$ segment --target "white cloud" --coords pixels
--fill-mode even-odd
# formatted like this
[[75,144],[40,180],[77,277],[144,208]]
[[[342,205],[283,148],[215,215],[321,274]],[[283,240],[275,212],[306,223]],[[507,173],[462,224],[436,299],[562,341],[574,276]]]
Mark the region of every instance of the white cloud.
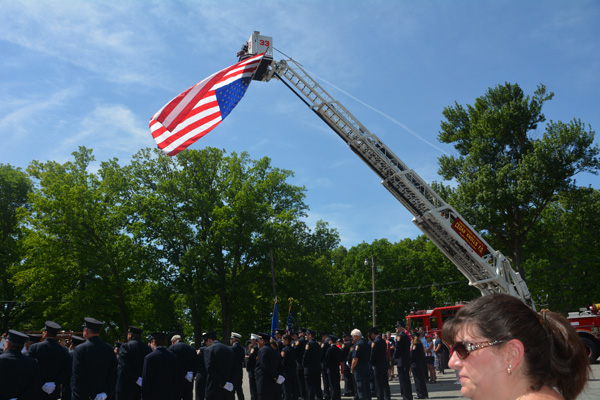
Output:
[[73,134],[64,138],[54,150],[56,159],[62,159],[80,146],[84,146],[93,149],[97,159],[102,160],[119,156],[129,156],[135,153],[140,149],[153,145],[150,133],[145,124],[137,118],[131,110],[125,105],[102,105],[98,106],[80,120],[80,129]]
[[24,1],[20,2],[4,2],[0,16],[0,39],[55,58],[106,77],[109,81],[132,83],[142,83],[150,80],[154,74],[152,45],[156,39],[147,24],[130,22],[139,18],[143,5],[135,2],[85,2],[71,1],[59,4],[51,1]]
[[4,111],[0,119],[0,132],[2,132],[5,139],[3,141],[5,146],[10,142],[20,142],[26,140],[30,140],[29,135],[42,129],[48,129],[44,125],[49,124],[55,124],[56,120],[52,115],[53,111],[63,106],[66,102],[74,97],[80,91],[75,87],[63,89],[43,96],[39,95],[28,97],[9,97],[0,99],[0,108]]

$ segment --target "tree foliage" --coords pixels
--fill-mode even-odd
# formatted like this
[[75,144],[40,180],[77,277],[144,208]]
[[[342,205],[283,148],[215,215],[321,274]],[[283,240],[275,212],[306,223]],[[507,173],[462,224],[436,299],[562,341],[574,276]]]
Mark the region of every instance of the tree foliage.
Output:
[[147,260],[144,248],[136,244],[126,230],[126,221],[121,202],[120,194],[122,182],[120,168],[115,160],[103,163],[98,175],[89,171],[90,163],[95,161],[91,150],[82,147],[73,154],[74,160],[61,164],[51,161],[44,163],[33,161],[27,170],[36,182],[36,189],[31,196],[31,208],[27,220],[30,232],[25,241],[27,253],[24,263],[25,268],[16,275],[16,282],[31,304],[30,308],[38,317],[37,324],[42,325],[43,318],[52,318],[61,323],[80,324],[83,318],[91,314],[97,318],[109,321],[108,328],[115,335],[127,331],[139,284],[135,281],[144,279],[142,267]]
[[540,136],[541,124],[547,120],[541,110],[545,102],[553,98],[553,93],[547,93],[545,86],[540,85],[532,96],[526,95],[517,84],[506,83],[489,89],[485,95],[476,99],[474,105],[463,106],[458,104],[444,109],[443,114],[446,120],[441,123],[440,142],[454,144],[458,155],[445,155],[439,158],[440,167],[439,171],[443,178],[457,181],[457,189],[449,200],[478,230],[488,234],[490,241],[503,250],[512,260],[514,267],[525,277],[522,248],[531,240],[531,233],[540,223],[540,219],[545,209],[554,201],[557,194],[574,189],[577,185],[573,177],[580,172],[597,173],[600,166],[598,147],[593,144],[594,132],[580,121],[575,119],[568,123],[549,121]]
[[555,311],[565,313],[597,303],[600,298],[600,267],[600,191],[590,188],[577,188],[560,194],[545,210],[528,246],[524,249],[530,290],[537,295],[537,302],[542,305]]
[[321,224],[313,235],[300,218],[305,217],[304,189],[286,183],[292,172],[272,167],[270,159],[251,160],[247,153],[226,155],[224,151],[213,148],[201,150],[188,150],[173,158],[161,155],[158,151],[145,150],[136,155],[131,167],[131,184],[135,193],[131,200],[131,213],[136,237],[155,248],[163,267],[162,280],[184,297],[194,329],[193,336],[199,341],[202,332],[211,329],[220,330],[225,337],[234,329],[249,327],[258,319],[264,323],[269,322],[273,293],[271,282],[271,254],[277,270],[277,278],[284,286],[278,290],[301,300],[301,294],[294,294],[295,285],[287,283],[305,263],[312,265],[313,257],[328,251],[337,245],[337,235]]
[[27,195],[32,191],[32,184],[26,173],[9,165],[0,164],[0,297],[3,301],[0,305],[0,322],[3,333],[9,328],[9,323],[16,323],[24,317],[22,303],[18,303],[21,297],[20,292],[16,290],[12,277],[20,268],[20,263],[23,256],[22,240],[25,234],[24,227],[22,223],[22,215],[19,211],[25,209],[28,205]]

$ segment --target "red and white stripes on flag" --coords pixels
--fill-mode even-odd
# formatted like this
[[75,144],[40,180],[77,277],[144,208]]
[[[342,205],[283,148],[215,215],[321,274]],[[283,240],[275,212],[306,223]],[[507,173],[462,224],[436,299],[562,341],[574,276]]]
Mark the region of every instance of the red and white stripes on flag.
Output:
[[150,119],[150,129],[153,137],[159,148],[165,153],[171,156],[176,155],[213,129],[226,117],[242,98],[263,56],[260,54],[237,63],[212,75],[186,90],[168,103]]

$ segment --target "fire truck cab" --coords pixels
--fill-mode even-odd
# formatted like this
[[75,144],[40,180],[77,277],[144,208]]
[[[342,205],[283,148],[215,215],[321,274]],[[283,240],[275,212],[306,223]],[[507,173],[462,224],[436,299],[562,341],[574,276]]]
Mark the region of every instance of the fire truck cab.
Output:
[[422,327],[425,332],[430,334],[439,333],[443,343],[443,350],[446,355],[445,360],[448,361],[450,352],[448,344],[444,340],[441,332],[444,323],[454,317],[460,308],[464,307],[465,303],[452,306],[438,307],[433,309],[414,311],[407,316],[407,325],[410,330],[416,330]]
[[589,309],[583,308],[578,312],[569,312],[567,319],[579,335],[587,349],[590,362],[595,362],[600,355],[600,302],[589,307]]

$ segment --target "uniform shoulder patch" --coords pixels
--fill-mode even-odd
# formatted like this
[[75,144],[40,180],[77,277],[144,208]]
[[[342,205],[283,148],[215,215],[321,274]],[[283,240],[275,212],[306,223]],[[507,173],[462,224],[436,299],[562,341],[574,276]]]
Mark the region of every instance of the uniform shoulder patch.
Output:
[[371,346],[373,349],[375,345],[374,341],[371,345]]
[[284,358],[286,354],[285,351],[281,351],[281,357]]
[[357,346],[359,345],[355,346],[355,350],[358,351],[359,351],[359,346]]
[[321,345],[321,348],[324,348],[325,346],[325,345],[323,342]]
[[308,344],[305,346],[305,350],[309,350],[309,346]]
[[252,355],[255,351],[255,350],[253,347],[250,352]]

